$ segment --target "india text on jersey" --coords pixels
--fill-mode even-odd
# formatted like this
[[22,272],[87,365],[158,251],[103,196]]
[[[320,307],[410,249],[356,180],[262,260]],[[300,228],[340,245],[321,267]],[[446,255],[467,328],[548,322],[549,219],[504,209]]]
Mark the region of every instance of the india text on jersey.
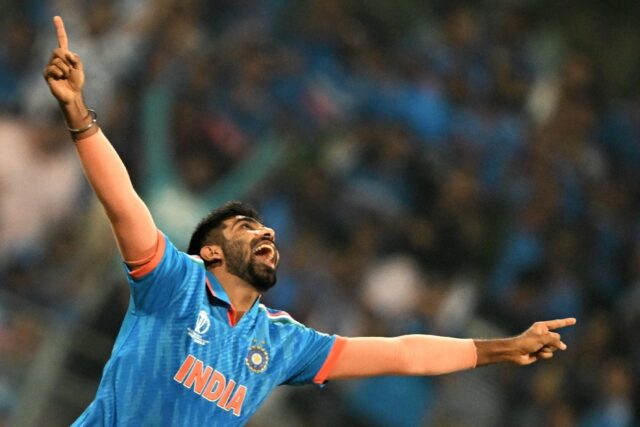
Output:
[[238,385],[232,398],[230,398],[235,387],[236,383],[233,379],[227,380],[223,374],[210,366],[206,365],[200,360],[189,354],[185,359],[181,366],[175,375],[173,379],[188,389],[192,388],[194,392],[210,402],[217,402],[217,406],[227,411],[232,411],[235,416],[240,416],[242,411],[242,407],[247,391],[246,385]]

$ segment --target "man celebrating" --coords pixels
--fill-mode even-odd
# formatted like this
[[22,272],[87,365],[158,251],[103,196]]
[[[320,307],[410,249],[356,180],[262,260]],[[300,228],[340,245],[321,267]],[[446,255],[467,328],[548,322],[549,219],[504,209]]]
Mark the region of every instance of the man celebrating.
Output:
[[575,324],[574,318],[537,322],[518,337],[494,340],[476,340],[420,335],[412,335],[389,338],[371,337],[347,338],[323,334],[298,323],[285,312],[269,309],[260,303],[260,295],[275,284],[279,258],[275,231],[265,226],[256,212],[248,205],[238,202],[227,203],[202,220],[192,235],[187,254],[179,251],[156,227],[147,207],[135,192],[123,163],[98,126],[96,113],[85,106],[82,94],[84,79],[83,65],[79,57],[68,49],[68,40],[61,17],[54,17],[58,43],[44,72],[44,77],[63,112],[86,175],[107,214],[128,275],[132,296],[130,304],[94,400],[74,425],[137,426],[243,425],[274,388],[282,384],[324,383],[329,380],[385,375],[437,375],[504,361],[525,365],[553,357],[555,351],[567,349],[556,329]]

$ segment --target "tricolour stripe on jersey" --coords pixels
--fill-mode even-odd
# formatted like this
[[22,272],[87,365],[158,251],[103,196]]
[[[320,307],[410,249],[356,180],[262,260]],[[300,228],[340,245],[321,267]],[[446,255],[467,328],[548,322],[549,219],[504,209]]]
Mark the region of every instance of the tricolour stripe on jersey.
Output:
[[199,256],[195,255],[188,255],[189,258],[193,261],[197,263],[197,264],[204,265],[204,262]]
[[305,326],[300,323],[291,317],[288,313],[284,311],[280,311],[272,312],[266,308],[267,307],[260,303],[259,308],[264,311],[267,316],[268,320],[269,320],[275,323],[283,323],[296,325],[301,326]]

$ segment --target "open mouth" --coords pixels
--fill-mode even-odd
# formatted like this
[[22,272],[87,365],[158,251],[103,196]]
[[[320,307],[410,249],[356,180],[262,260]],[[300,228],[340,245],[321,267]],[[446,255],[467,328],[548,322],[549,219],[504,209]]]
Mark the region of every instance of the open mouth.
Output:
[[271,268],[275,269],[278,259],[278,253],[275,246],[272,242],[265,242],[261,243],[253,249],[253,255],[258,258],[262,260],[265,264]]

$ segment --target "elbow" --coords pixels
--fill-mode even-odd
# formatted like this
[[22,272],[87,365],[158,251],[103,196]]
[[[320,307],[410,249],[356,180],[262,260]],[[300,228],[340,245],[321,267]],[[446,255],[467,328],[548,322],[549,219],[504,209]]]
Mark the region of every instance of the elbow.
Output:
[[128,196],[116,199],[117,198],[100,198],[100,201],[111,223],[115,225],[118,224],[134,221],[144,215],[151,216],[146,206],[135,192]]
[[397,342],[396,346],[397,352],[395,359],[397,361],[396,368],[398,374],[410,376],[422,376],[433,375],[433,372],[429,368],[429,364],[425,360],[424,355],[417,351],[411,335],[394,338]]

